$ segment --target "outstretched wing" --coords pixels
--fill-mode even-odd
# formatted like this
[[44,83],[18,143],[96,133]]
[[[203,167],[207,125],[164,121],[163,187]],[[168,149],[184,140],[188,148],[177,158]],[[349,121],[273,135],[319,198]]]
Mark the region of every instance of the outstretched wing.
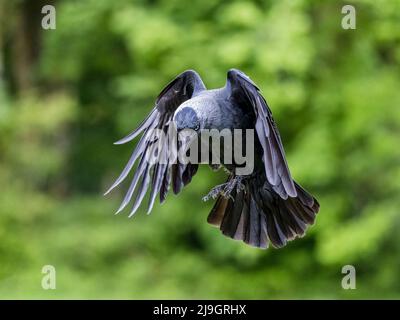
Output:
[[[159,192],[161,204],[165,199],[171,183],[175,194],[179,193],[183,186],[189,183],[197,171],[198,165],[190,163],[186,165],[178,162],[177,160],[170,163],[171,153],[176,152],[178,147],[176,141],[168,141],[172,135],[168,134],[171,130],[175,130],[172,119],[175,111],[182,103],[196,95],[197,93],[206,89],[199,75],[195,71],[189,70],[179,75],[164,88],[157,98],[154,108],[144,121],[139,126],[139,127],[122,139],[114,143],[117,144],[122,144],[130,141],[142,133],[142,135],[127,164],[118,178],[105,194],[107,194],[124,180],[132,169],[136,161],[139,159],[139,163],[134,174],[131,184],[124,199],[117,212],[122,211],[132,199],[136,188],[139,183],[130,217],[134,214],[143,200],[150,185],[151,189],[148,207],[148,214],[154,205],[155,198]],[[165,135],[160,135],[161,131]]]
[[284,199],[297,196],[297,192],[287,164],[284,151],[279,133],[272,116],[272,113],[263,97],[260,93],[258,88],[250,78],[242,72],[235,69],[228,70],[226,89],[234,106],[247,109],[248,112],[254,112],[255,118],[255,127],[257,135],[263,150],[263,160],[268,181],[276,192]]

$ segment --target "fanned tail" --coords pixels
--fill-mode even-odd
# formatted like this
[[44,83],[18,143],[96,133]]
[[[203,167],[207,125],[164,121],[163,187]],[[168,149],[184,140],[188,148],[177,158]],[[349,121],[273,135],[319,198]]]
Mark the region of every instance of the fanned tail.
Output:
[[308,226],[313,224],[319,209],[319,204],[316,199],[295,182],[295,186],[297,193],[297,197],[289,197],[285,200],[280,197],[267,182],[266,178],[261,176],[251,178],[243,180],[243,188],[233,190],[229,199],[219,195],[213,208],[208,217],[208,222],[213,225],[219,227],[223,234],[235,240],[241,240],[252,246],[260,248],[267,248],[270,242],[274,248],[279,248],[285,246],[287,242],[296,238],[304,235]]

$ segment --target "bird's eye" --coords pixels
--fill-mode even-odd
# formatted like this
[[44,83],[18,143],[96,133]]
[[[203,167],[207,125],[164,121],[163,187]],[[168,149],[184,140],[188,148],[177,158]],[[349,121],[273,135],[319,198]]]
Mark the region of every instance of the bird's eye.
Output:
[[194,128],[195,131],[198,131],[200,128],[200,124],[197,124]]

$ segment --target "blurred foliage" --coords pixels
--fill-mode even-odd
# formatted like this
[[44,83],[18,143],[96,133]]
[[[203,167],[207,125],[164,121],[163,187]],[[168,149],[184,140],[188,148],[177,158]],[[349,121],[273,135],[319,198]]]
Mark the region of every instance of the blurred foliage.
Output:
[[[39,24],[28,27],[39,29],[40,48],[30,70],[32,84],[29,90],[18,90],[13,72],[17,57],[11,49],[18,35],[16,18],[20,9],[27,1],[3,2],[0,8],[10,19],[0,21],[1,68],[5,71],[0,83],[0,265],[0,298],[365,298],[400,298],[400,147],[400,1],[353,1],[357,11],[357,30],[342,30],[341,25],[343,1],[237,1],[127,0],[96,0],[60,1],[56,3],[57,30],[43,31]],[[280,129],[293,176],[320,200],[321,210],[316,223],[303,238],[290,243],[284,249],[261,251],[226,238],[204,221],[213,203],[202,203],[201,198],[214,185],[225,180],[223,172],[216,174],[204,167],[179,197],[170,195],[163,206],[156,205],[150,217],[142,209],[130,220],[125,214],[113,215],[127,184],[105,199],[101,194],[117,175],[129,156],[134,144],[115,146],[111,143],[129,132],[149,112],[159,91],[174,76],[188,68],[197,70],[209,88],[224,86],[227,69],[232,67],[242,69],[257,83],[268,100]],[[55,265],[57,272],[57,290],[44,291],[41,287],[41,267],[47,264]],[[341,268],[348,263],[357,268],[357,290],[343,290]]]

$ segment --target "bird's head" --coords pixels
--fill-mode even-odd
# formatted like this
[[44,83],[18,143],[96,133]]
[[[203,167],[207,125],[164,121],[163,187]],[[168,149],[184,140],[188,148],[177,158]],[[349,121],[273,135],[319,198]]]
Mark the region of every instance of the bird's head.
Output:
[[202,125],[201,120],[194,109],[189,106],[185,106],[185,107],[177,111],[174,117],[174,121],[178,132],[183,130],[185,129],[189,129],[193,130],[197,132],[201,129],[202,129]]

